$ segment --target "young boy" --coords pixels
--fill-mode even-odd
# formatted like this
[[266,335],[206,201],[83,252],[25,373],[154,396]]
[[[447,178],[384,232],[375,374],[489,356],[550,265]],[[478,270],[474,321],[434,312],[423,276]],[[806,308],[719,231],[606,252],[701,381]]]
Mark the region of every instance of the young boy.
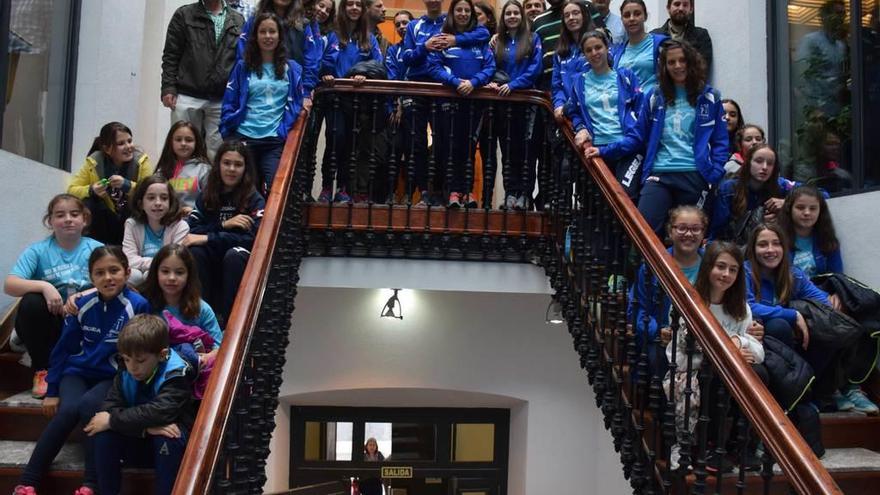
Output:
[[182,357],[169,347],[169,331],[164,319],[153,315],[141,314],[132,318],[119,334],[117,347],[125,366],[121,367],[102,407],[83,430],[92,437],[98,474],[99,492],[103,495],[115,495],[121,492],[121,460],[138,465],[147,464],[152,460],[156,470],[155,486],[157,494],[169,494],[172,490],[195,416],[192,399],[194,370]]

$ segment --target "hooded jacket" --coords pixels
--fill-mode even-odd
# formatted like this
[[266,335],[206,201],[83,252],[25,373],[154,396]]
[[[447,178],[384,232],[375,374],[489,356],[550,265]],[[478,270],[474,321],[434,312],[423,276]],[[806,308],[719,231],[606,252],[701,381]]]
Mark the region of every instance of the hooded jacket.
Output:
[[[720,94],[707,84],[698,96],[695,108],[694,155],[696,168],[707,183],[711,186],[717,185],[725,173],[723,166],[729,155],[728,146],[728,136]],[[661,140],[666,114],[666,103],[661,90],[657,87],[646,94],[642,99],[636,125],[628,129],[620,144],[622,156],[627,156],[646,148],[642,180],[643,184],[650,177]]]
[[[243,60],[239,60],[236,64],[229,78],[226,92],[223,99],[219,129],[224,139],[231,137],[245,120],[247,113],[249,78],[252,73],[246,66]],[[307,95],[304,91],[302,77],[302,67],[296,62],[288,59],[287,69],[285,76],[289,84],[287,97],[281,120],[276,131],[276,135],[284,140],[297,119],[302,108],[303,98]]]
[[151,312],[149,303],[137,293],[125,286],[120,294],[108,301],[103,301],[97,292],[77,299],[78,314],[66,317],[61,336],[50,354],[50,365],[46,379],[48,397],[58,397],[60,380],[65,376],[70,375],[84,377],[90,379],[110,379],[117,373],[116,344],[119,333],[128,321],[136,314]]
[[[626,130],[636,125],[637,114],[640,94],[637,77],[628,69],[623,68],[616,70],[618,93],[617,106],[619,121],[624,135],[626,134]],[[586,104],[585,83],[586,72],[576,75],[572,84],[572,95],[565,111],[570,116],[575,133],[585,128],[591,136],[594,136],[593,121]],[[605,145],[598,146],[601,156],[610,160],[622,159],[621,148],[618,141]]]
[[177,424],[187,430],[191,429],[195,419],[195,412],[192,399],[192,385],[195,373],[192,367],[173,349],[169,349],[169,356],[167,360],[160,362],[153,376],[146,382],[139,382],[122,366],[115,378],[101,409],[110,413],[110,429],[128,436],[143,437],[147,428],[172,424]]
[[[81,199],[90,197],[98,199],[90,186],[102,179],[111,177],[113,175],[121,175],[125,180],[121,190],[122,194],[130,197],[139,181],[153,174],[153,169],[148,156],[139,150],[135,150],[132,160],[117,168],[110,160],[103,151],[98,150],[88,156],[84,164],[72,177],[68,189],[69,193]],[[110,210],[116,212],[116,203],[113,199],[108,185],[108,194],[102,200]]]

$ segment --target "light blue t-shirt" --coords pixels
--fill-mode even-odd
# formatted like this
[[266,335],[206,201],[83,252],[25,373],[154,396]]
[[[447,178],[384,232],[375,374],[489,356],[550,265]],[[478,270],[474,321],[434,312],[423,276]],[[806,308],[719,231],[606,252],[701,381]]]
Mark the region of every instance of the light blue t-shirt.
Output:
[[53,235],[46,239],[30,245],[19,257],[10,274],[26,280],[42,280],[51,283],[65,299],[71,294],[92,287],[88,270],[88,260],[93,250],[103,244],[93,239],[86,237],[82,237],[78,245],[72,250],[68,251],[61,248],[56,241]]
[[584,92],[587,108],[593,123],[594,134],[592,140],[595,145],[606,145],[622,139],[623,134],[618,115],[618,96],[617,73],[612,70],[599,76],[592,70],[585,75]]
[[696,281],[699,271],[702,260],[701,256],[697,263],[691,266],[681,268],[683,273],[691,284],[694,285]]
[[142,248],[142,256],[148,258],[155,257],[156,253],[160,250],[163,245],[163,240],[165,228],[164,226],[159,232],[154,232],[149,225],[145,225],[145,231],[144,244]]
[[248,92],[245,118],[239,127],[238,132],[243,135],[255,139],[276,136],[278,127],[282,119],[288,94],[289,84],[286,74],[283,80],[275,80],[274,65],[266,62],[262,66],[262,77],[257,77],[256,73],[250,73],[248,77]]
[[795,243],[793,257],[792,261],[794,266],[801,269],[807,276],[811,278],[817,274],[817,267],[813,253],[813,248],[814,242],[812,236],[807,237],[795,236]]
[[667,105],[662,133],[653,169],[653,173],[684,172],[697,171],[693,149],[695,134],[695,108],[688,103],[686,91],[683,87],[676,86],[676,96],[674,105]]
[[617,66],[630,69],[637,77],[642,91],[646,93],[658,85],[655,67],[654,50],[654,44],[653,37],[649,34],[640,42],[636,45],[627,44],[626,48]]
[[186,325],[197,326],[211,335],[214,340],[214,349],[219,348],[222,341],[223,336],[214,312],[208,303],[201,299],[200,304],[200,311],[197,319],[191,319],[183,317],[178,307],[168,305],[163,309],[168,311],[176,318]]

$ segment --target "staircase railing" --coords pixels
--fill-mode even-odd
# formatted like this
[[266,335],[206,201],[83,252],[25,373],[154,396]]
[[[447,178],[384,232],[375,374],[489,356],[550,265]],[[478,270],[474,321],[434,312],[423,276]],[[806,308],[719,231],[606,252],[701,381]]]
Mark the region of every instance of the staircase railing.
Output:
[[[601,160],[586,161],[575,153],[570,125],[553,121],[551,105],[542,92],[528,91],[501,98],[493,90],[477,89],[467,100],[488,102],[489,113],[513,102],[531,105],[545,126],[545,137],[539,141],[544,164],[537,176],[547,205],[537,230],[528,235],[528,213],[508,210],[501,216],[504,228],[489,228],[490,202],[456,211],[429,206],[421,213],[414,203],[413,159],[402,165],[404,198],[392,198],[386,189],[387,202],[374,196],[373,181],[391,182],[392,170],[380,178],[376,153],[368,151],[369,177],[364,204],[326,205],[327,222],[319,232],[304,212],[316,172],[317,129],[304,111],[289,135],[250,260],[225,331],[224,340],[175,485],[174,494],[260,493],[265,480],[265,464],[272,435],[300,261],[321,236],[316,254],[404,257],[415,254],[427,258],[526,261],[537,259],[544,266],[563,308],[568,327],[624,464],[624,471],[638,493],[668,493],[681,491],[688,482],[700,494],[712,480],[707,472],[709,400],[703,402],[693,443],[694,475],[681,477],[670,470],[669,458],[676,417],[662,388],[662,376],[649,372],[648,342],[637,342],[626,314],[626,277],[643,258],[648,272],[672,301],[674,334],[688,329],[689,352],[699,344],[708,365],[699,370],[700,386],[707,390],[716,375],[721,381],[713,407],[725,418],[733,400],[742,412],[739,433],[747,443],[753,429],[766,448],[761,482],[766,491],[774,480],[772,465],[777,461],[788,483],[801,494],[828,494],[841,492],[756,375],[751,371]],[[345,92],[348,98],[364,98],[361,111],[373,114],[362,122],[372,122],[386,100],[403,95],[429,98],[431,112],[436,117],[435,99],[462,100],[454,91],[436,84],[372,80],[361,85],[338,79],[332,87],[319,87],[315,101]],[[516,239],[508,239],[507,221],[519,215],[524,219]],[[470,213],[481,209],[485,214],[482,231],[469,224]],[[755,482],[742,472],[735,483],[739,493]],[[357,209],[366,211],[367,221],[355,228],[354,216]],[[334,209],[346,212],[345,228],[335,221]],[[428,173],[449,173],[432,161]],[[494,185],[494,171],[489,164],[485,180]],[[716,490],[720,493],[724,479],[715,476]],[[384,218],[384,231],[374,220]],[[372,215],[384,207],[388,215]],[[410,222],[421,217],[418,229]],[[356,134],[375,129],[356,128]],[[342,250],[323,250],[328,244]],[[431,222],[440,217],[441,229]],[[723,444],[714,450],[724,455]],[[685,326],[677,325],[679,314]]]

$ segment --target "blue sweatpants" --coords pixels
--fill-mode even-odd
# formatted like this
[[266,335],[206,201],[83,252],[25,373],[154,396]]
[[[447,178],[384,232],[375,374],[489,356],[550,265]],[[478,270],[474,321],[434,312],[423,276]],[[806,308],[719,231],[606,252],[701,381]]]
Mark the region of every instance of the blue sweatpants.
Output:
[[642,186],[638,204],[638,210],[646,220],[657,235],[663,240],[664,228],[669,210],[681,205],[694,205],[701,209],[705,209],[708,204],[710,189],[708,184],[699,172],[682,172],[660,173],[649,176]]
[[[22,485],[39,487],[40,480],[48,470],[70,434],[79,425],[84,426],[96,413],[103,402],[112,383],[112,379],[105,380],[87,379],[79,376],[67,375],[62,378],[59,387],[60,404],[58,410],[42,433],[20,479]],[[92,487],[96,486],[97,476],[95,467],[94,446],[90,438],[86,440],[84,485]]]
[[171,494],[185,449],[189,432],[181,427],[181,437],[174,439],[161,436],[148,435],[144,438],[129,437],[109,429],[94,436],[95,458],[97,467],[99,494],[104,495],[119,495],[121,488],[121,469],[123,462],[126,466],[141,467],[153,466],[155,470],[155,493],[158,495]]

